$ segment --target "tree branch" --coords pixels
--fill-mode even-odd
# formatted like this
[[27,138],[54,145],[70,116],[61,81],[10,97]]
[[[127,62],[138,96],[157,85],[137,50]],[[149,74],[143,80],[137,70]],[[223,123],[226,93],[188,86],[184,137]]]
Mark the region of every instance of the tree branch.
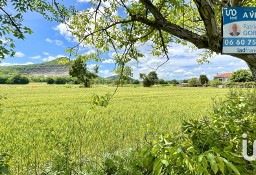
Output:
[[208,42],[206,37],[202,36],[199,35],[181,27],[177,25],[167,21],[164,22],[159,20],[155,21],[152,21],[143,17],[137,16],[132,16],[132,20],[136,20],[137,21],[145,24],[152,27],[153,28],[158,30],[162,30],[170,34],[180,38],[188,41],[192,43],[199,48],[208,48]]
[[24,34],[22,33],[19,26],[15,23],[10,14],[9,14],[1,7],[0,6],[0,10],[5,13],[8,18],[9,19],[12,26],[15,27],[16,30],[22,35]]
[[218,24],[217,21],[215,17],[215,13],[213,8],[213,4],[209,1],[211,0],[193,0],[197,6],[197,8],[201,17],[203,21],[205,26],[208,39],[208,42],[211,49],[212,50],[218,53],[222,52],[221,51],[221,43],[222,37],[218,28]]
[[160,12],[158,8],[154,6],[150,0],[140,0],[140,1],[144,6],[145,4],[146,9],[148,9],[153,15],[155,19],[156,20],[160,20],[161,22],[165,22],[166,20],[162,14]]

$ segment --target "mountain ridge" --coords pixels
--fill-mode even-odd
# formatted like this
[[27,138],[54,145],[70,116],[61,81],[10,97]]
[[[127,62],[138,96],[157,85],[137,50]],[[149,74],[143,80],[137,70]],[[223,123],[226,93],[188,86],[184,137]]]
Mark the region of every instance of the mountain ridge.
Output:
[[8,75],[11,74],[22,74],[30,76],[68,76],[69,74],[69,69],[71,65],[71,63],[68,58],[64,57],[60,57],[60,58],[55,59],[48,62],[41,63],[37,64],[21,65],[7,66],[0,66],[0,74]]

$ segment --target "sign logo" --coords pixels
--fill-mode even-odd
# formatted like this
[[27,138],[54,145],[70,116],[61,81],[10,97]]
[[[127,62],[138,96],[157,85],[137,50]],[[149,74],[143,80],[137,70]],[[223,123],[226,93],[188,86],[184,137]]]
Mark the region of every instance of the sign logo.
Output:
[[244,133],[242,136],[244,139],[243,138],[242,150],[242,154],[245,160],[249,161],[253,161],[256,160],[256,140],[254,140],[253,145],[253,154],[252,156],[248,156],[248,151],[247,153],[248,146],[247,148],[248,144],[247,146],[248,143],[247,138],[247,134]]
[[236,9],[225,9],[225,12],[226,16],[230,17],[229,16],[235,17],[237,14],[237,13]]

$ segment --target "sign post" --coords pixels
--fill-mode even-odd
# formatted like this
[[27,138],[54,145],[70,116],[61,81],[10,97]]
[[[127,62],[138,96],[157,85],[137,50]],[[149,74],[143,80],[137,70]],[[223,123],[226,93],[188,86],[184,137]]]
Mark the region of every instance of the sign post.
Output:
[[256,52],[256,7],[225,7],[227,8],[223,8],[223,42],[222,53],[232,54],[255,54]]

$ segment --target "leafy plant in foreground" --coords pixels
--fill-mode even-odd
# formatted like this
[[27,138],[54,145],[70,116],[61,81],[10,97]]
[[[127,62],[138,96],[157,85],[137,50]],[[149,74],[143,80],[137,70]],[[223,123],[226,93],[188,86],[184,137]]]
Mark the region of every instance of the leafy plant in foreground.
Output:
[[[254,161],[250,162],[245,160],[242,156],[242,133],[248,134],[248,138],[256,139],[256,122],[256,91],[241,91],[231,91],[225,100],[216,101],[213,110],[213,115],[211,118],[195,119],[182,122],[182,133],[164,134],[160,134],[153,140],[138,150],[135,150],[126,155],[121,154],[110,157],[104,161],[105,173],[110,174],[153,174],[157,175],[164,174],[180,174],[193,175],[204,174],[208,175],[217,174],[233,174],[237,175],[244,174],[256,174],[256,165]],[[249,155],[252,154],[252,149],[248,148]]]

